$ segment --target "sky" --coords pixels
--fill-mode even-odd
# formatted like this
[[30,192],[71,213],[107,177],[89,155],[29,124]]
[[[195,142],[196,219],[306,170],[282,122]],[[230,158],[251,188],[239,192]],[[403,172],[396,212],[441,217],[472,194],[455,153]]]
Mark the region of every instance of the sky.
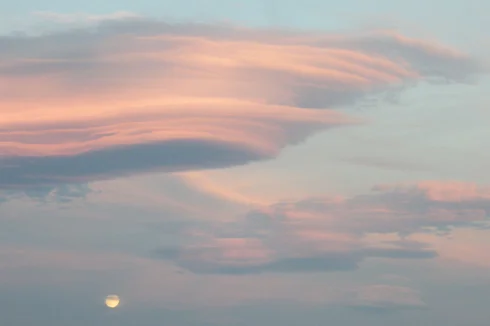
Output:
[[[174,1],[51,1],[49,5],[29,0],[19,0],[3,5],[0,15],[0,314],[6,326],[148,325],[203,326],[375,325],[488,326],[490,316],[486,302],[490,294],[490,157],[489,101],[490,83],[489,2],[481,0],[423,1],[216,0]],[[103,301],[110,294],[118,295],[121,303],[112,310]]]

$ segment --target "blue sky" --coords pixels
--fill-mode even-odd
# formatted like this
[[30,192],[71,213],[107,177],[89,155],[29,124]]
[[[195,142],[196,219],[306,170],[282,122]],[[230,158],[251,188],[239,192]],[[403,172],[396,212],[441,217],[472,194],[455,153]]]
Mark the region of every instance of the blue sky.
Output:
[[[488,1],[322,1],[316,0],[222,1],[51,1],[49,5],[22,0],[3,5],[0,15],[0,290],[0,314],[8,325],[157,325],[319,325],[488,325],[490,315],[484,301],[490,294],[490,231],[490,181],[489,80]],[[122,304],[111,310],[103,304],[108,294],[119,294]]]
[[211,20],[236,21],[253,25],[280,26],[288,28],[350,28],[365,25],[386,25],[397,28],[412,27],[411,33],[428,33],[436,36],[446,42],[469,43],[486,42],[482,32],[488,28],[488,21],[485,14],[490,8],[488,2],[483,0],[461,1],[447,1],[437,0],[429,2],[420,0],[412,1],[362,1],[358,0],[332,1],[309,0],[305,1],[288,0],[280,1],[275,0],[251,1],[198,0],[192,1],[127,1],[88,1],[81,3],[62,1],[52,1],[47,5],[25,0],[12,2],[3,6],[2,10],[5,21],[1,28],[7,32],[10,28],[9,23],[29,26],[29,14],[38,11],[46,11],[66,13],[106,14],[119,11],[129,11],[153,17],[158,17],[166,19],[207,21]]

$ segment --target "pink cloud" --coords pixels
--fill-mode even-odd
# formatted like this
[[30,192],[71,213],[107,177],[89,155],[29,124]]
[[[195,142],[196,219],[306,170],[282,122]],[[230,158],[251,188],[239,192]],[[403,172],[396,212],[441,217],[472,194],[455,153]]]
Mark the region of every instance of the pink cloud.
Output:
[[[407,259],[424,259],[437,257],[440,246],[436,246],[434,241],[425,241],[422,234],[437,234],[464,227],[483,228],[487,225],[490,212],[490,201],[486,189],[472,184],[437,181],[424,181],[418,183],[392,186],[386,185],[375,186],[371,193],[348,197],[315,197],[293,202],[284,202],[258,208],[248,213],[245,218],[232,223],[215,224],[206,236],[195,240],[192,246],[160,253],[161,257],[177,261],[182,266],[196,272],[218,273],[297,272],[355,269],[361,261],[368,258]],[[197,257],[208,257],[204,265]],[[183,264],[181,257],[188,258]],[[190,258],[189,254],[199,254]]]
[[460,202],[480,200],[490,200],[490,187],[479,187],[475,184],[460,182],[445,182],[429,181],[420,183],[416,186],[422,191],[425,192],[429,199],[436,201],[447,202]]
[[141,20],[102,23],[94,32],[74,31],[35,37],[4,37],[0,39],[0,86],[0,153],[4,158],[0,168],[10,176],[2,185],[8,187],[110,178],[131,174],[156,171],[182,171],[226,167],[274,157],[286,146],[301,142],[314,133],[332,127],[356,124],[362,122],[333,109],[360,101],[366,96],[397,90],[423,79],[440,79],[462,82],[481,72],[479,64],[471,57],[452,49],[426,41],[411,39],[392,33],[368,33],[361,35],[322,33],[276,32],[227,26],[173,25]]
[[[442,237],[431,234],[416,234],[411,237],[416,241],[422,241],[429,244],[438,251],[440,259],[445,263],[446,269],[451,268],[469,267],[477,271],[486,272],[490,266],[490,243],[487,229],[477,230],[466,228],[452,229],[450,236]],[[474,269],[476,267],[481,269]]]
[[195,246],[186,247],[183,255],[178,258],[182,261],[181,263],[188,261],[198,262],[202,264],[217,263],[224,266],[238,266],[243,265],[245,266],[262,264],[270,261],[270,256],[272,252],[263,246],[263,245],[258,239],[242,238],[216,238],[204,246],[199,245]]

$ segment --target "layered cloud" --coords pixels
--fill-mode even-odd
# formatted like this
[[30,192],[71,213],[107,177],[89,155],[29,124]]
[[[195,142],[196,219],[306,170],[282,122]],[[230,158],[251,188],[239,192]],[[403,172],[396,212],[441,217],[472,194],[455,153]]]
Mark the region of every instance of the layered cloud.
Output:
[[334,109],[383,93],[395,91],[421,80],[433,81],[468,82],[482,71],[478,62],[463,53],[432,43],[385,32],[356,35],[344,33],[282,32],[222,26],[183,24],[173,25],[141,19],[132,19],[125,21],[103,21],[97,27],[37,36],[4,36],[0,38],[0,171],[2,188],[11,188],[104,179],[152,171],[183,171],[227,167],[275,157],[284,146],[301,142],[313,133],[335,126],[355,124],[361,122]]
[[178,248],[162,248],[155,253],[160,257],[172,260],[184,268],[199,273],[221,273],[242,274],[268,272],[318,272],[348,270],[356,269],[363,260],[369,258],[404,259],[429,259],[439,256],[430,243],[418,241],[416,236],[423,233],[446,234],[453,228],[463,227],[486,228],[490,214],[490,189],[459,182],[426,181],[421,183],[402,185],[381,185],[374,187],[371,193],[348,198],[336,197],[311,198],[293,202],[284,202],[252,211],[241,220],[229,223],[213,224],[209,232],[189,233],[188,245]]

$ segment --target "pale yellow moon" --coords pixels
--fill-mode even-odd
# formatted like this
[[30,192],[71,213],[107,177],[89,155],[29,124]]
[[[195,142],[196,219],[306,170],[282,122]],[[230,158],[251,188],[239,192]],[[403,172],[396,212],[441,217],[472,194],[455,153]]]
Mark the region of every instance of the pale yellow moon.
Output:
[[119,297],[116,295],[108,295],[105,300],[105,303],[107,307],[111,308],[115,308],[119,305],[120,301]]

